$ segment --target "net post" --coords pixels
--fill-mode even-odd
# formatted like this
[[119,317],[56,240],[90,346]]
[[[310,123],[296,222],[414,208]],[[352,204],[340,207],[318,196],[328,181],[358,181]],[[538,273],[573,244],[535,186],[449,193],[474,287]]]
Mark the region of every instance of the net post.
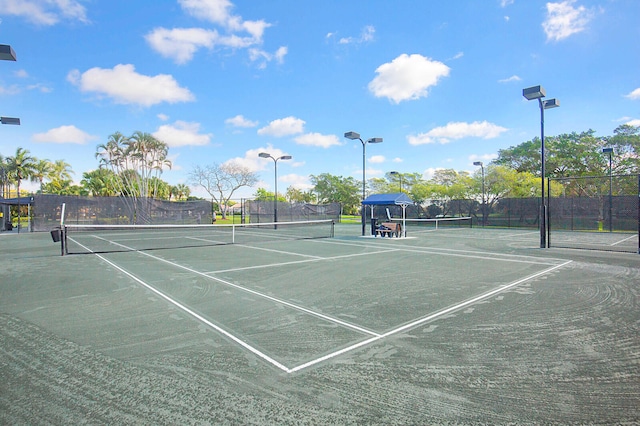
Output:
[[60,234],[61,252],[61,256],[63,256],[69,252],[67,252],[66,235],[67,235],[65,226],[64,221],[65,217],[66,203],[62,203],[61,207],[60,226],[60,231],[59,229]]

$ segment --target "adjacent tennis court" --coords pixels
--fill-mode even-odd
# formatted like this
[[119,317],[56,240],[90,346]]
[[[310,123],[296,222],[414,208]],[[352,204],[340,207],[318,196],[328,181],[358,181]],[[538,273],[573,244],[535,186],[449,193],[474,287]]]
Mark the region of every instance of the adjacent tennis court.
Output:
[[1,237],[4,280],[0,288],[0,336],[3,350],[0,419],[29,423],[69,421],[191,423],[352,424],[497,423],[630,423],[640,418],[640,359],[637,255],[537,248],[539,234],[533,231],[472,228],[467,226],[406,224],[407,238],[360,236],[360,226],[320,223],[302,228],[281,224],[251,228],[195,227],[180,229],[87,229],[67,235],[68,256],[45,233]]

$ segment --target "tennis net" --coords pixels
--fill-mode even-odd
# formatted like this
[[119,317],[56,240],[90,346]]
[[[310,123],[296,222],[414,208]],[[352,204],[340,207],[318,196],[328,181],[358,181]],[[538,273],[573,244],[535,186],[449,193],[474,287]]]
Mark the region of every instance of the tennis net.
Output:
[[105,253],[198,247],[232,244],[258,244],[265,242],[322,238],[330,238],[334,236],[334,220],[325,220],[248,224],[152,225],[63,225],[61,242],[63,254],[97,253]]
[[395,218],[391,219],[395,222],[404,223],[405,229],[407,233],[432,231],[434,230],[455,228],[472,227],[472,217],[449,217],[445,218],[433,218],[427,219],[407,218],[408,219]]

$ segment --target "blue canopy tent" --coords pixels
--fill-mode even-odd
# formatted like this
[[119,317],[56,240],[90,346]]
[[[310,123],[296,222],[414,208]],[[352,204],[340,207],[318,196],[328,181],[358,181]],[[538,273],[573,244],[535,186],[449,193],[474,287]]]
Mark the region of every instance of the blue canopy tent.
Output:
[[405,223],[406,215],[406,207],[415,203],[404,193],[400,192],[401,193],[373,194],[368,197],[362,202],[362,206],[371,206],[371,215],[373,218],[373,210],[374,206],[382,206],[397,205],[402,207],[402,235],[406,237],[406,221]]

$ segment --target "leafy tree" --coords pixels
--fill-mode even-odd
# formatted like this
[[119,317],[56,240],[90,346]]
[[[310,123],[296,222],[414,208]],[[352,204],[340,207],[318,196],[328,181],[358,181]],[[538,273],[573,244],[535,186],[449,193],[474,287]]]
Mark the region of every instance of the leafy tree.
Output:
[[94,196],[117,196],[119,193],[117,189],[122,185],[116,182],[118,178],[112,170],[104,168],[100,168],[92,171],[83,173],[83,179],[81,180],[81,184],[87,193]]
[[[615,136],[606,138],[596,137],[594,129],[579,133],[575,132],[545,137],[545,169],[547,177],[555,178],[602,175],[608,174],[608,158],[602,154],[602,148],[606,146],[614,147],[616,163],[613,173],[634,173],[640,165],[640,127],[624,125],[614,130]],[[534,139],[506,149],[499,150],[497,159],[492,162],[497,165],[507,166],[519,172],[528,172],[540,177],[541,170],[540,159],[540,138]]]
[[176,185],[171,187],[170,200],[172,195],[173,196],[178,200],[184,200],[189,198],[191,190],[190,189],[188,185],[184,184],[178,184]]
[[322,204],[335,202],[342,204],[343,211],[347,214],[353,214],[357,213],[360,202],[360,186],[360,182],[351,177],[346,177],[336,176],[326,173],[324,173],[317,176],[311,175],[310,179],[314,186],[314,192],[318,198],[318,203]]
[[285,196],[288,201],[291,202],[304,202],[304,192],[299,189],[292,186],[288,186]]
[[[633,126],[625,124],[618,127],[614,130],[614,135],[608,138],[604,141],[608,147],[614,148],[614,152],[612,158],[613,174],[632,174],[637,173],[640,168],[640,126]],[[608,157],[603,156],[605,161],[603,174],[608,174]]]
[[219,164],[215,163],[204,167],[199,166],[195,166],[189,175],[190,181],[195,185],[202,187],[220,207],[222,215],[222,219],[226,219],[230,201],[235,191],[245,186],[251,187],[257,183],[258,179],[257,174],[241,164],[234,162],[228,162],[223,164]]

